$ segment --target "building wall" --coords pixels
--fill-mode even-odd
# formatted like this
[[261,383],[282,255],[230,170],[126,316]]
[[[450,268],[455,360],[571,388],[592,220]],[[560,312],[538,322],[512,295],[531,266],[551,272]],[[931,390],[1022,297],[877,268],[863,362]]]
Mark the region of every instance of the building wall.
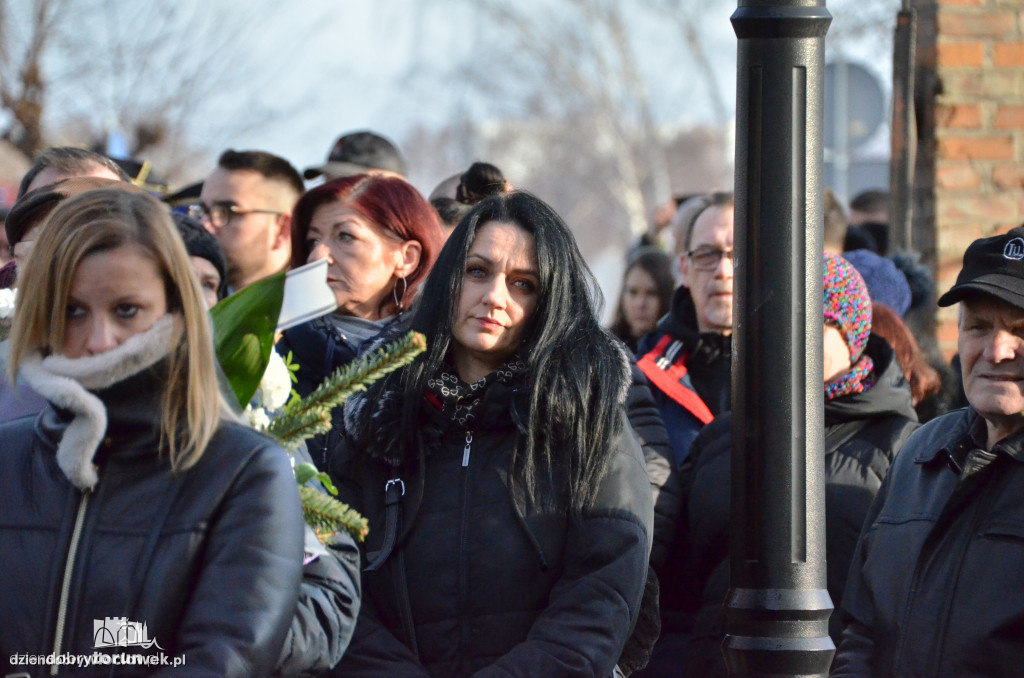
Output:
[[[930,227],[933,242],[922,236],[937,274],[937,294],[943,293],[954,284],[967,246],[976,238],[1002,232],[1024,222],[1024,0],[931,0],[919,3],[917,103],[919,107],[919,160],[915,206],[921,213],[915,216],[915,238]],[[948,356],[956,351],[956,309],[940,309],[936,317],[936,336],[940,350]]]

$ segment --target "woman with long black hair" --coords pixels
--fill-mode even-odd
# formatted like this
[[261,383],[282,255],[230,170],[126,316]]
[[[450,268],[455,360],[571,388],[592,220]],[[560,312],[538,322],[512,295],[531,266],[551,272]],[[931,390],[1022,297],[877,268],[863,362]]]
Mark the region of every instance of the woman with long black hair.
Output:
[[511,193],[479,203],[451,235],[423,289],[411,326],[427,336],[428,350],[417,361],[345,405],[346,444],[333,456],[330,469],[346,500],[369,519],[363,604],[354,638],[340,666],[345,675],[515,676],[610,676],[638,616],[651,544],[652,496],[640,448],[627,423],[623,404],[631,384],[629,358],[595,318],[597,287],[567,226],[549,206],[527,193]]

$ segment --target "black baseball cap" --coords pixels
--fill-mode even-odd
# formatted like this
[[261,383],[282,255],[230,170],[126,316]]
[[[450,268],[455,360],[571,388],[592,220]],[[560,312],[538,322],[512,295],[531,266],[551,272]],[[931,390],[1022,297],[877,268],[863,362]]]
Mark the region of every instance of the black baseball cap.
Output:
[[322,174],[327,175],[328,179],[356,175],[375,169],[390,171],[404,176],[406,172],[406,163],[398,149],[392,142],[384,137],[370,131],[359,131],[339,136],[328,155],[327,161],[324,165],[307,168],[303,173],[304,179],[312,179]]
[[995,297],[1013,306],[1024,310],[1024,227],[1015,227],[1005,234],[976,240],[966,250],[963,260],[963,267],[954,286],[939,298],[938,306],[949,306],[977,294],[984,294]]

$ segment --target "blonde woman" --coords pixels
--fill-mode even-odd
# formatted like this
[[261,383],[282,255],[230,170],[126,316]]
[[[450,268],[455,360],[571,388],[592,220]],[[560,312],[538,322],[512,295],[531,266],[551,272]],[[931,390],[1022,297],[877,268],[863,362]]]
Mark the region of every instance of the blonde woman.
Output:
[[[50,402],[41,415],[0,425],[0,568],[4,582],[0,597],[0,662],[11,664],[13,655],[80,655],[134,653],[170,663],[160,670],[183,675],[257,676],[271,673],[295,609],[301,573],[303,528],[297,492],[286,454],[268,439],[235,422],[218,390],[208,317],[184,247],[165,208],[151,196],[104,188],[69,199],[54,212],[32,250],[12,328],[8,370]],[[16,666],[0,674],[27,670]]]

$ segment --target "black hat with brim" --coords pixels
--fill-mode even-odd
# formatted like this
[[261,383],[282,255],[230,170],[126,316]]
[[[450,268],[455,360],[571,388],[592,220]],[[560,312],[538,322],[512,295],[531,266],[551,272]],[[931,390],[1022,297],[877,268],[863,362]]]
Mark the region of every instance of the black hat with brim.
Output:
[[389,140],[375,133],[365,130],[342,135],[336,140],[328,155],[327,161],[323,165],[307,168],[303,173],[304,179],[312,179],[323,174],[330,178],[337,178],[361,174],[376,169],[392,172],[402,175],[406,175],[406,163],[397,147]]
[[938,306],[945,307],[957,303],[970,296],[981,295],[992,296],[1024,311],[1024,227],[1015,227],[1005,234],[976,240],[968,247],[963,259],[963,267],[954,286],[938,299]]

